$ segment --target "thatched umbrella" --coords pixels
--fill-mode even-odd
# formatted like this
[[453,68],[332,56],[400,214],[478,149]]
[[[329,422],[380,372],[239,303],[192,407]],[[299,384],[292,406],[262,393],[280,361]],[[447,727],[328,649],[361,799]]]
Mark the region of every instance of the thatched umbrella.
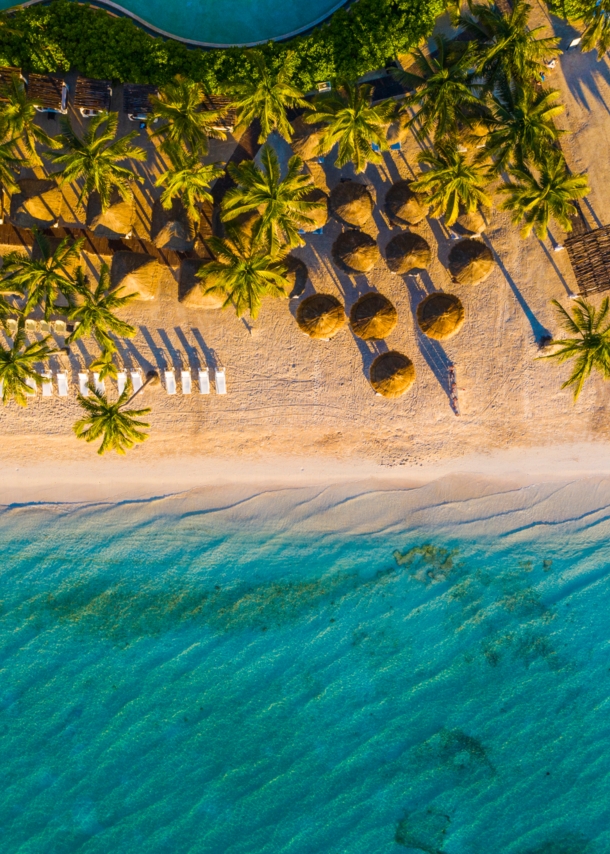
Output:
[[306,215],[314,222],[312,223],[303,223],[301,227],[305,232],[311,232],[321,228],[328,222],[328,197],[326,193],[319,188],[315,187],[302,198],[303,201],[312,202],[324,201],[324,206],[308,211]]
[[363,227],[371,217],[374,209],[374,201],[367,187],[360,183],[353,181],[345,181],[340,183],[331,190],[329,201],[329,207],[332,214],[349,225]]
[[303,332],[313,338],[324,340],[328,340],[338,333],[347,321],[343,307],[337,298],[329,294],[317,293],[305,299],[299,306],[296,315],[297,323]]
[[129,196],[127,200],[123,199],[117,189],[112,190],[109,208],[103,210],[100,195],[94,191],[89,197],[87,205],[86,218],[87,227],[97,236],[104,237],[124,237],[132,233],[135,219],[135,202],[133,196]]
[[18,191],[12,195],[10,207],[10,219],[13,225],[30,229],[34,227],[44,228],[54,225],[61,216],[63,204],[63,194],[56,181],[52,179],[27,178],[17,181]]
[[391,221],[400,224],[416,225],[426,217],[429,207],[422,196],[413,192],[410,181],[402,180],[392,185],[386,194],[385,205],[387,214]]
[[135,294],[138,299],[147,301],[154,299],[157,295],[163,270],[156,258],[146,254],[127,251],[118,251],[113,255],[111,270],[111,280],[112,290],[123,287],[122,295]]
[[381,258],[377,243],[374,238],[364,232],[353,230],[349,230],[340,234],[333,244],[331,252],[336,263],[350,271],[362,273],[369,272]]
[[492,271],[495,263],[490,249],[480,241],[472,239],[463,239],[454,245],[449,254],[449,270],[455,283],[467,285],[475,285],[486,279]]
[[388,398],[398,398],[409,389],[415,380],[415,372],[414,365],[408,357],[396,351],[389,351],[378,356],[371,365],[370,372],[370,382],[376,393]]
[[196,233],[195,225],[190,219],[180,199],[174,199],[170,209],[164,208],[159,199],[153,205],[151,219],[151,240],[157,248],[174,250],[180,252],[191,252],[194,248]]
[[398,143],[405,144],[410,134],[410,129],[403,121],[397,120],[391,124],[388,128],[386,136],[387,140],[390,145]]
[[324,129],[324,125],[320,124],[311,124],[304,122],[303,118],[299,115],[292,124],[293,132],[291,146],[294,153],[306,161],[312,160],[317,156],[318,150],[318,145]]
[[181,262],[180,269],[179,292],[179,302],[187,308],[207,310],[216,310],[222,308],[227,297],[221,293],[205,294],[205,290],[213,285],[212,277],[208,278],[205,284],[198,278],[197,274],[210,260],[186,259]]
[[475,211],[469,212],[462,210],[459,215],[453,228],[454,231],[465,236],[482,234],[485,230],[487,225],[485,220],[480,210],[476,209]]
[[417,318],[419,326],[423,333],[436,340],[445,340],[456,334],[461,328],[465,319],[464,307],[457,296],[441,292],[436,292],[428,295],[417,306]]
[[396,309],[392,303],[383,295],[377,292],[369,292],[361,297],[353,306],[350,313],[350,324],[354,334],[364,340],[376,340],[386,338],[396,326],[398,317]]
[[431,261],[431,250],[427,241],[421,235],[411,232],[404,232],[392,238],[386,248],[386,258],[389,269],[394,273],[405,274],[418,269],[426,269]]
[[301,296],[305,289],[309,275],[307,265],[300,259],[290,253],[284,261],[287,270],[286,277],[291,286],[291,290],[289,294],[289,298],[296,298]]

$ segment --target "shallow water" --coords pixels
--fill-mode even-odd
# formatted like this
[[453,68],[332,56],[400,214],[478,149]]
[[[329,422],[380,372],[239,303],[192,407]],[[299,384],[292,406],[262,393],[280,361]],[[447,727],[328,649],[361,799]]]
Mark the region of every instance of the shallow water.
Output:
[[422,507],[402,508],[400,495],[364,495],[349,501],[282,493],[203,513],[196,497],[101,507],[11,507],[0,514],[1,599],[0,650],[0,850],[5,854],[173,852],[385,854],[415,851],[452,854],[603,854],[610,851],[610,796],[608,598],[610,559],[607,513],[599,495],[585,512],[548,524],[550,492],[509,500],[492,497],[449,502],[425,495]]

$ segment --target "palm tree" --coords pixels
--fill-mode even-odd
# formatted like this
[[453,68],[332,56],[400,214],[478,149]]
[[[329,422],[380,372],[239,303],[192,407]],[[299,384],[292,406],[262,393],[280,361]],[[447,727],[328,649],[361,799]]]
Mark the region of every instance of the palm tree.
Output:
[[206,154],[208,149],[208,138],[225,139],[227,134],[218,126],[224,111],[207,109],[204,104],[205,94],[203,84],[178,76],[173,80],[162,87],[158,96],[150,96],[152,111],[149,117],[149,124],[161,122],[160,126],[153,131],[151,135],[162,139],[162,148],[166,150],[177,145],[186,146],[194,153]]
[[58,147],[57,142],[46,133],[36,122],[38,113],[33,102],[28,99],[24,82],[18,75],[12,75],[10,82],[5,88],[3,93],[4,99],[0,104],[0,139],[7,141],[22,141],[32,163],[41,166],[42,162],[36,150],[36,142],[53,149]]
[[456,136],[460,125],[467,124],[484,109],[482,103],[476,96],[482,85],[476,81],[473,69],[473,53],[470,46],[451,44],[445,36],[436,36],[436,53],[426,56],[420,48],[414,53],[419,75],[395,68],[390,72],[401,84],[416,91],[404,101],[405,107],[419,105],[417,113],[408,121],[408,125],[418,122],[420,126],[418,133],[420,139],[434,129],[434,138],[441,141]]
[[192,224],[198,225],[200,218],[200,205],[205,201],[212,202],[213,198],[210,192],[210,184],[223,174],[223,169],[217,164],[204,164],[200,162],[199,155],[195,152],[188,152],[178,145],[168,147],[167,152],[172,166],[159,176],[155,186],[164,188],[160,200],[163,207],[169,210],[176,199],[180,200]]
[[562,388],[573,386],[574,399],[577,399],[586,380],[594,369],[600,372],[605,379],[610,379],[610,320],[608,316],[610,308],[609,298],[605,297],[598,311],[582,298],[575,301],[572,317],[556,300],[552,301],[560,313],[563,328],[574,337],[552,340],[549,345],[559,347],[554,352],[539,358],[556,359],[561,363],[571,359],[575,360],[571,376],[563,384]]
[[115,316],[114,311],[127,305],[135,298],[135,294],[121,295],[122,288],[114,291],[110,290],[109,267],[103,263],[100,272],[98,285],[91,289],[88,279],[80,266],[76,273],[75,290],[78,303],[71,308],[68,314],[69,320],[78,321],[78,325],[66,340],[66,344],[70,345],[83,336],[93,335],[102,349],[114,348],[114,342],[109,333],[122,337],[131,338],[136,334],[137,329]]
[[66,236],[54,251],[49,241],[42,233],[36,230],[34,234],[39,257],[27,257],[18,252],[10,252],[5,256],[2,271],[4,275],[2,288],[12,287],[26,297],[23,313],[28,315],[37,304],[43,307],[45,319],[49,319],[51,313],[54,309],[56,300],[60,294],[70,301],[75,289],[74,280],[69,271],[71,265],[79,259],[84,237],[71,244]]
[[275,129],[289,143],[292,137],[292,129],[287,117],[287,110],[293,108],[310,108],[310,104],[304,100],[302,92],[289,82],[290,53],[284,57],[284,64],[277,72],[268,68],[263,55],[260,51],[250,51],[249,56],[254,66],[252,77],[245,74],[238,81],[233,83],[230,88],[232,99],[231,105],[237,114],[237,124],[245,128],[258,118],[262,127],[258,142],[264,142]]
[[436,217],[444,216],[447,227],[453,225],[462,210],[471,213],[483,206],[491,206],[492,200],[485,188],[489,182],[489,175],[487,169],[479,163],[470,161],[455,145],[439,145],[435,151],[421,152],[418,162],[430,168],[410,185],[413,190],[426,196],[426,202],[432,206],[432,215]]
[[265,145],[261,151],[262,170],[252,161],[245,161],[237,165],[229,164],[229,173],[238,186],[229,190],[224,197],[222,219],[227,222],[251,211],[258,211],[261,216],[256,227],[256,236],[265,239],[274,252],[282,243],[291,247],[305,243],[297,232],[300,226],[314,222],[307,214],[326,205],[326,201],[308,201],[303,198],[315,186],[310,176],[302,173],[303,161],[297,155],[290,158],[286,175],[282,180],[278,156],[271,146]]
[[528,165],[512,168],[508,171],[514,181],[503,184],[497,191],[508,196],[501,206],[503,210],[512,211],[512,222],[516,225],[523,222],[521,233],[526,238],[533,230],[540,240],[546,239],[549,222],[552,217],[567,233],[572,230],[570,218],[577,213],[576,206],[571,202],[587,195],[590,191],[586,173],[574,175],[570,173],[563,159],[558,153],[542,162],[536,175]]
[[118,377],[118,367],[114,361],[114,357],[117,352],[116,344],[109,338],[107,345],[103,347],[99,355],[89,364],[89,370],[98,374],[100,380],[107,378],[112,379],[116,381]]
[[528,87],[501,85],[493,100],[493,117],[490,123],[490,131],[480,157],[491,156],[494,160],[494,173],[504,172],[511,162],[522,167],[526,160],[531,159],[537,163],[542,163],[556,144],[563,132],[555,127],[554,118],[564,110],[563,105],[555,103],[560,94],[557,90],[534,90]]
[[239,318],[247,309],[253,320],[257,317],[264,296],[286,297],[290,286],[286,276],[286,268],[283,262],[284,253],[272,253],[268,244],[254,235],[245,233],[236,229],[232,229],[228,238],[222,239],[214,237],[209,240],[209,246],[217,259],[202,266],[198,274],[203,283],[205,294],[222,294],[225,298],[224,308],[233,303]]
[[5,142],[0,143],[0,223],[4,222],[4,196],[5,192],[9,195],[17,191],[16,177],[21,167],[29,165],[27,161],[20,157],[14,140],[10,140]]
[[[127,409],[128,405],[139,392],[133,395],[131,381],[128,381],[124,390],[115,403],[109,402],[106,395],[89,386],[93,397],[84,397],[78,394],[78,402],[85,411],[85,416],[77,421],[74,426],[76,436],[90,442],[103,439],[97,453],[101,455],[107,451],[113,450],[122,455],[136,444],[144,441],[149,435],[143,431],[151,425],[138,419],[151,411],[151,408]],[[159,378],[156,372],[150,372],[140,392],[150,383]]]
[[82,138],[77,135],[68,119],[62,120],[62,134],[57,138],[62,151],[51,155],[51,160],[57,164],[64,164],[60,176],[60,184],[82,180],[82,186],[78,199],[79,206],[94,190],[99,194],[103,211],[107,209],[111,202],[112,191],[116,188],[124,200],[129,199],[132,192],[131,185],[134,181],[143,182],[143,178],[139,177],[128,167],[118,165],[123,161],[130,159],[142,162],[148,157],[142,148],[130,144],[139,131],[135,130],[117,139],[118,117],[116,113],[98,115],[91,119],[89,125]]
[[334,165],[341,167],[350,162],[354,163],[356,172],[363,172],[368,162],[380,162],[382,158],[380,153],[372,148],[373,143],[380,151],[389,148],[386,139],[386,128],[397,108],[392,100],[372,106],[372,85],[345,82],[337,90],[318,96],[315,102],[315,111],[303,116],[306,122],[326,125],[319,142],[319,154],[327,154],[338,142],[338,155]]
[[606,52],[610,49],[610,0],[595,0],[595,2],[588,4],[584,17],[585,29],[581,39],[580,47],[582,51],[588,51],[596,48],[600,60]]
[[0,346],[0,383],[4,405],[12,398],[19,406],[27,406],[27,395],[32,393],[32,389],[27,380],[34,381],[37,387],[42,385],[42,377],[35,369],[35,365],[46,360],[57,351],[48,347],[49,335],[41,341],[36,341],[28,345],[24,327],[25,319],[21,318],[11,347],[6,349]]
[[536,81],[545,68],[545,62],[558,55],[559,37],[538,37],[544,27],[539,27],[529,30],[528,23],[531,7],[525,0],[512,0],[512,8],[510,12],[505,12],[496,4],[489,5],[482,3],[470,4],[470,15],[460,16],[460,24],[467,34],[476,40],[480,46],[479,71],[483,76],[491,92],[500,80],[523,85]]

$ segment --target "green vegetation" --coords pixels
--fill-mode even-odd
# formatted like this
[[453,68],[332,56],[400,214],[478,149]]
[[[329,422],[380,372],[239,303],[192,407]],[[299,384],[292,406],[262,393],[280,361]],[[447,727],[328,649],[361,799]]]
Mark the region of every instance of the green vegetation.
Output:
[[193,227],[197,226],[200,220],[200,205],[205,201],[212,202],[212,196],[210,192],[210,184],[223,173],[223,169],[217,164],[203,164],[198,153],[186,151],[182,146],[175,145],[166,151],[170,161],[170,167],[160,175],[156,182],[156,186],[164,188],[160,198],[162,206],[167,210],[171,209],[175,201],[180,201]]
[[152,132],[153,137],[162,138],[161,149],[167,152],[178,145],[185,146],[195,153],[206,154],[208,149],[208,138],[225,139],[227,134],[217,127],[222,112],[216,110],[202,109],[205,94],[204,88],[200,83],[178,76],[175,80],[169,81],[160,90],[159,95],[150,97],[152,108],[150,123],[158,125]]
[[[131,382],[129,380],[124,390],[115,403],[110,403],[105,395],[90,386],[91,397],[78,396],[78,401],[85,413],[84,417],[78,420],[73,427],[76,436],[90,442],[102,439],[97,453],[101,455],[108,451],[113,450],[120,454],[145,440],[148,435],[145,431],[150,425],[138,419],[152,411],[148,408],[136,409],[128,409],[129,404],[133,398]],[[153,377],[149,377],[138,394]]]
[[27,381],[33,382],[37,388],[42,385],[43,380],[40,374],[35,369],[36,364],[44,361],[57,351],[48,346],[50,337],[28,344],[24,328],[25,319],[21,318],[11,347],[5,348],[0,345],[0,383],[2,387],[2,400],[5,405],[11,399],[21,406],[27,406],[27,395],[32,393],[32,389]]
[[122,289],[111,291],[108,265],[103,264],[100,271],[99,283],[92,287],[82,268],[77,269],[75,287],[77,304],[69,311],[68,317],[79,324],[66,340],[68,345],[85,336],[93,336],[103,350],[115,349],[110,333],[123,337],[130,338],[136,334],[136,328],[117,318],[114,311],[127,305],[135,298],[135,294],[121,294]]
[[42,161],[36,150],[36,142],[51,148],[55,147],[55,142],[46,132],[35,123],[38,114],[33,103],[28,99],[24,83],[19,77],[13,75],[4,93],[6,99],[0,106],[0,137],[4,140],[21,140],[33,164],[40,165]]
[[427,201],[432,206],[432,215],[436,217],[444,216],[447,226],[453,225],[462,209],[471,214],[482,206],[489,207],[493,202],[486,190],[490,178],[487,168],[475,162],[469,162],[453,143],[443,146],[438,145],[434,151],[422,152],[418,161],[429,168],[411,186],[414,191],[426,195]]

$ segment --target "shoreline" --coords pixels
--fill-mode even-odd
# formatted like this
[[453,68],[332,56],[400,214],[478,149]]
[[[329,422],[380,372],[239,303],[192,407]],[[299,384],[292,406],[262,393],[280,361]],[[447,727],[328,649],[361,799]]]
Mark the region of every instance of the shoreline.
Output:
[[93,453],[70,459],[51,447],[45,461],[22,459],[0,451],[0,505],[48,504],[115,503],[170,497],[193,491],[208,492],[212,498],[222,492],[230,493],[235,501],[265,492],[284,489],[343,487],[353,494],[378,490],[415,489],[434,482],[456,477],[463,483],[484,482],[514,488],[549,482],[563,483],[586,479],[601,480],[610,475],[610,443],[571,443],[538,447],[516,448],[429,463],[398,465],[383,465],[366,459],[344,459],[328,456],[309,457],[283,456],[239,457],[168,455],[152,459],[138,458],[137,453],[123,457],[99,457]]

